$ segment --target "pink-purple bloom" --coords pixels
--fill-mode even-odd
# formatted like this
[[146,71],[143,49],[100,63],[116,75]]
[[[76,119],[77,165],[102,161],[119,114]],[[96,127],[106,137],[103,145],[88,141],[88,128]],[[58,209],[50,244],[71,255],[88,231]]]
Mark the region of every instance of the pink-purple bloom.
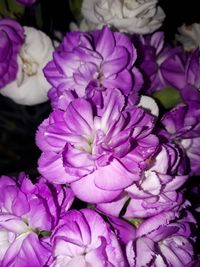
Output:
[[200,80],[199,76],[200,66],[200,53],[199,49],[196,49],[195,51],[191,53],[187,60],[185,70],[185,85],[181,88],[180,89],[180,93],[182,97],[185,102],[191,101],[195,101],[200,102]]
[[[65,212],[70,206],[73,200],[73,195],[69,189],[64,189],[58,186],[54,187],[50,186],[42,181],[35,185],[23,174],[19,176],[18,180],[3,175],[0,179],[0,188],[1,192],[0,199],[0,236],[1,240],[0,245],[0,266],[5,267],[13,266],[20,267],[26,267],[28,262],[31,266],[40,267],[45,265],[51,255],[51,247],[48,237],[57,224],[62,212]],[[65,201],[68,200],[68,205]]]
[[[80,97],[86,96],[94,99],[95,103],[101,105],[101,94],[107,89],[118,88],[126,95],[132,94],[133,101],[137,92],[141,87],[143,82],[142,75],[134,65],[137,57],[137,53],[135,48],[130,39],[124,34],[116,32],[112,32],[108,27],[104,27],[103,30],[88,33],[74,32],[68,33],[59,47],[53,54],[53,60],[48,63],[44,70],[45,75],[47,79],[53,86],[53,91],[56,91],[58,100],[59,100],[60,90],[73,90]],[[52,92],[48,95],[52,98]]]
[[81,267],[90,266],[102,267],[106,266],[115,267],[128,267],[117,237],[110,227],[97,212],[89,209],[83,209],[78,211],[72,210],[66,213],[53,233],[51,239],[53,247],[53,257],[49,266],[53,267],[68,266],[68,267],[73,266]]
[[65,111],[58,110],[51,113],[49,117],[40,126],[36,136],[36,143],[43,152],[39,160],[39,171],[44,177],[53,183],[61,184],[66,183],[70,183],[73,191],[77,197],[85,201],[95,203],[111,201],[122,193],[124,189],[130,186],[136,181],[140,180],[141,166],[152,156],[158,144],[158,140],[156,136],[151,134],[155,122],[155,118],[143,109],[135,106],[126,106],[124,97],[118,90],[114,89],[104,99],[105,106],[102,110],[97,109],[87,100],[80,98],[71,101]]
[[[56,267],[64,266],[69,267],[161,267],[170,266],[174,267],[191,266],[195,261],[193,247],[194,238],[191,227],[197,222],[189,212],[182,210],[191,204],[183,197],[186,192],[182,187],[190,174],[200,173],[200,109],[199,50],[194,51],[189,57],[181,48],[175,48],[165,43],[163,33],[157,32],[152,35],[131,37],[118,32],[113,32],[106,26],[101,30],[86,33],[78,32],[68,33],[53,54],[53,58],[44,69],[45,76],[52,86],[49,95],[53,109],[48,118],[41,123],[36,134],[36,144],[42,152],[38,162],[38,170],[42,176],[34,183],[23,173],[17,178],[0,176],[0,267],[39,267],[43,266]],[[14,80],[17,74],[17,56],[24,38],[22,27],[11,20],[0,20],[0,88]],[[166,86],[177,87],[184,102],[165,112],[160,119],[158,105],[151,97],[139,94],[139,90],[151,94]],[[76,196],[79,202],[92,209],[69,210]],[[25,43],[20,53],[22,64],[27,63],[27,57],[23,57],[27,47]],[[18,0],[24,4],[31,4],[36,1]],[[192,192],[198,195],[198,187]],[[28,70],[27,76],[34,74]],[[30,62],[37,65],[30,57]]]
[[157,150],[157,152],[148,160],[144,166],[141,166],[140,179],[130,186],[126,188],[120,196],[112,202],[106,203],[99,203],[96,208],[109,215],[116,216],[122,215],[126,218],[144,218],[158,214],[163,211],[178,210],[183,202],[183,198],[182,194],[177,192],[177,189],[179,189],[187,179],[188,175],[177,175],[177,169],[181,161],[181,155],[179,150],[174,146],[167,144],[162,144]]
[[[139,37],[140,41],[139,50],[140,51],[138,55],[140,59],[139,66],[143,71],[145,75],[145,85],[146,83],[145,91],[150,94],[154,92],[159,90],[168,85],[176,87],[181,88],[185,85],[185,66],[187,58],[187,55],[181,47],[174,48],[169,44],[164,41],[164,32],[156,32],[151,35],[143,36]],[[133,40],[134,43],[134,37]]]
[[197,49],[193,52],[192,52],[187,61],[186,70],[185,69],[186,80],[188,84],[200,90],[200,80],[199,76],[200,66],[200,53],[199,49]]
[[17,73],[18,69],[17,56],[19,52],[21,46],[24,40],[24,32],[22,26],[17,22],[13,20],[9,19],[0,19],[0,41],[1,39],[0,46],[0,89],[4,87],[5,85],[14,80],[15,80]]
[[190,225],[197,223],[189,213],[185,218],[178,220],[173,212],[166,212],[150,218],[146,220],[141,223],[136,231],[135,238],[128,243],[126,248],[126,252],[129,263],[130,266],[134,267],[153,266],[151,267],[172,266],[180,267],[185,266],[191,266],[190,264],[194,258],[192,231]]
[[[164,115],[161,121],[165,129],[160,132],[162,135],[179,145],[187,155],[190,161],[191,173],[196,174],[200,172],[199,164],[199,160],[200,136],[199,138],[200,130],[200,122],[199,118],[200,112],[200,103],[196,101],[188,101],[188,104],[180,104],[175,107]],[[186,162],[185,167],[190,167]]]
[[16,0],[17,2],[21,4],[26,6],[30,6],[34,4],[37,0]]

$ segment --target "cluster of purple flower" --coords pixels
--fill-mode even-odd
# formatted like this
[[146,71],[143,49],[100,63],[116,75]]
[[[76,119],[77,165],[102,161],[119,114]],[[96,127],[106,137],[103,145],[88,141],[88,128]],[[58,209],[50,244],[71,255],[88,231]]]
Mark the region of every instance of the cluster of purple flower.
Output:
[[[195,254],[193,247],[195,240],[193,230],[196,222],[191,213],[184,209],[191,204],[185,198],[181,189],[188,177],[200,173],[199,155],[200,151],[200,96],[200,85],[198,75],[200,55],[198,49],[190,54],[164,43],[164,35],[159,32],[142,37],[137,35],[130,37],[118,32],[112,32],[108,27],[89,33],[76,32],[68,33],[53,55],[53,60],[48,63],[44,70],[46,78],[52,86],[49,95],[53,110],[47,119],[42,122],[36,134],[36,142],[42,153],[38,163],[38,169],[42,177],[34,184],[23,174],[17,179],[2,176],[0,180],[0,263],[2,267],[76,266],[80,267],[93,266],[97,267],[110,266],[116,267],[171,266],[194,266]],[[5,41],[0,48],[0,85],[5,84],[13,76],[19,44],[23,38],[17,30],[10,29],[8,24],[0,23],[0,33]],[[180,96],[179,103],[161,115],[153,96],[164,87],[174,87]],[[88,204],[88,208],[77,210],[69,210],[75,197]],[[5,64],[5,50],[10,60]]]
[[15,79],[16,79],[18,67],[17,60],[17,55],[24,40],[24,34],[23,29],[20,24],[16,23],[13,21],[9,19],[1,19],[0,22],[0,37],[1,41],[0,50],[0,88],[4,87],[7,84]]

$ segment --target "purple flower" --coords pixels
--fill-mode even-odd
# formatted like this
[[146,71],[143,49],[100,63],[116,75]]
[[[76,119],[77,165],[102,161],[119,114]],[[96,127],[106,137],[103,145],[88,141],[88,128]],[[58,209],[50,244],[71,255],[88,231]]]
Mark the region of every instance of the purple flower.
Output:
[[188,84],[200,90],[200,80],[199,76],[200,66],[200,53],[199,49],[196,49],[189,57],[187,61],[186,70],[185,69],[186,80]]
[[53,233],[51,240],[53,247],[53,257],[52,262],[49,266],[53,267],[64,266],[96,266],[100,267],[107,266],[124,267],[128,266],[124,257],[120,246],[116,236],[111,230],[108,224],[103,220],[99,214],[92,210],[88,209],[83,209],[79,211],[71,211],[67,212],[65,217],[63,217],[59,224]]
[[0,41],[1,39],[0,48],[0,88],[4,87],[5,85],[14,80],[15,80],[17,74],[18,68],[17,59],[17,55],[24,40],[24,33],[23,29],[18,22],[15,21],[10,19],[0,19]]
[[36,140],[38,146],[43,152],[39,160],[39,170],[42,175],[51,182],[60,184],[65,183],[70,183],[73,191],[77,197],[85,201],[95,203],[111,201],[119,195],[124,189],[140,179],[140,165],[148,159],[154,153],[158,143],[158,139],[151,132],[154,126],[155,118],[140,108],[134,106],[130,107],[125,106],[124,98],[120,92],[116,89],[108,93],[104,99],[105,105],[103,109],[95,112],[95,108],[89,101],[80,98],[72,100],[65,111],[55,111],[50,114],[50,117],[41,124],[37,133]]
[[15,0],[18,2],[23,5],[28,6],[30,6],[34,4],[37,0]]
[[181,193],[177,193],[176,190],[182,186],[189,176],[185,175],[177,175],[177,168],[181,161],[181,155],[176,147],[171,145],[163,144],[159,148],[155,154],[148,160],[146,161],[144,165],[140,165],[141,169],[140,175],[140,179],[136,181],[129,187],[127,187],[121,195],[111,203],[101,203],[97,205],[97,209],[107,214],[114,216],[118,216],[123,213],[123,217],[132,219],[133,218],[143,218],[156,215],[163,211],[176,210],[180,208],[180,206],[183,202],[183,197]]
[[136,238],[131,241],[127,244],[126,250],[127,256],[130,266],[138,267],[149,266],[157,267],[166,266],[174,266],[178,267],[187,266],[192,262],[194,254],[193,250],[192,241],[192,232],[190,228],[190,223],[195,224],[195,221],[190,214],[185,218],[181,220],[175,220],[174,212],[165,212],[153,217],[146,220],[142,223],[140,225],[136,231]]
[[112,32],[108,27],[104,27],[103,30],[96,31],[91,33],[72,32],[67,34],[59,48],[54,52],[53,59],[45,68],[44,72],[47,79],[53,86],[55,90],[59,92],[60,87],[65,90],[74,90],[79,97],[87,95],[89,97],[94,99],[96,103],[101,104],[101,94],[108,88],[112,89],[116,87],[120,89],[125,95],[129,95],[132,91],[133,100],[137,92],[140,89],[143,82],[141,74],[134,66],[137,56],[135,48],[128,37],[122,33]]
[[187,57],[184,51],[179,47],[173,48],[168,44],[165,43],[164,38],[164,33],[160,32],[153,33],[155,34],[140,37],[141,45],[140,50],[140,54],[141,60],[140,67],[146,75],[147,80],[150,78],[150,84],[147,84],[146,92],[151,93],[157,91],[166,86],[169,85],[176,87],[181,88],[186,84],[185,77],[185,66]]
[[121,218],[116,217],[112,216],[106,217],[117,235],[123,249],[125,249],[126,244],[131,240],[135,239],[136,231],[136,227],[138,223],[142,222],[142,220],[140,219],[135,219],[130,222]]
[[180,104],[168,112],[164,115],[161,121],[166,130],[159,132],[166,137],[180,146],[186,153],[190,161],[191,173],[195,174],[200,172],[199,162],[200,134],[200,122],[199,118],[200,112],[200,104],[196,101],[188,101],[188,105],[184,104]]
[[62,206],[66,202],[65,197],[69,200],[69,204],[71,204],[73,199],[71,192],[61,188],[62,187],[50,187],[41,181],[40,183],[33,185],[28,178],[23,175],[21,175],[17,181],[7,176],[2,176],[0,179],[0,188],[1,192],[0,199],[0,232],[1,242],[0,265],[3,267],[13,266],[20,267],[26,267],[29,262],[30,266],[39,267],[45,265],[51,255],[51,247],[48,239],[45,235],[50,235],[50,231],[57,225],[59,217],[63,211]]
[[188,58],[185,70],[185,75],[186,83],[184,87],[182,88],[181,88],[180,92],[183,99],[186,103],[189,101],[194,101],[200,103],[200,81],[199,77],[200,65],[200,53],[199,49],[197,49],[193,52],[192,52]]

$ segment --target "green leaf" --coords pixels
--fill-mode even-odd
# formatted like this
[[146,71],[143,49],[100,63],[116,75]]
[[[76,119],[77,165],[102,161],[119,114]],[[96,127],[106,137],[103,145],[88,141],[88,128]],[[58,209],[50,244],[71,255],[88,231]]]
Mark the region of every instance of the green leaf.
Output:
[[70,0],[69,3],[70,9],[72,13],[78,22],[82,19],[82,11],[81,13],[82,1],[84,0]]
[[40,231],[39,234],[41,237],[47,237],[51,236],[51,232],[49,231]]
[[169,109],[174,107],[175,106],[179,103],[182,102],[182,99],[180,94],[178,90],[174,88],[169,86],[162,89],[161,90],[154,93],[153,96],[165,109]]
[[25,7],[17,3],[16,0],[0,0],[0,17],[3,18],[8,17],[13,19],[17,19],[21,18],[24,13],[25,9]]
[[95,210],[95,205],[90,203],[88,203],[87,206],[88,209],[92,209]]
[[138,228],[143,221],[143,219],[137,218],[133,218],[131,219],[127,219],[128,223],[129,222],[137,228]]

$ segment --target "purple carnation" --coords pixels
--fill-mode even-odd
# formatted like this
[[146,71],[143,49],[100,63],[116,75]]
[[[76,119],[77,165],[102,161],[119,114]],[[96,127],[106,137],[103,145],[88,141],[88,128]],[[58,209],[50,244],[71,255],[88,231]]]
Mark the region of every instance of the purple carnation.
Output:
[[199,76],[200,66],[200,53],[199,49],[197,49],[193,52],[192,52],[188,58],[185,70],[185,75],[186,83],[184,87],[182,88],[181,88],[180,92],[183,99],[186,103],[189,101],[194,101],[200,103],[200,80]]
[[[200,126],[199,122],[200,110],[200,81],[199,77],[200,65],[200,52],[197,48],[189,57],[187,63],[185,73],[187,83],[185,87],[180,90],[181,95],[187,105],[184,107],[178,107],[178,109],[172,110],[171,115],[170,114],[171,119],[163,119],[163,123],[168,131],[171,135],[171,138],[175,138],[181,144],[190,160],[191,174],[199,174],[200,172],[200,139]],[[172,134],[167,128],[165,124],[169,122],[175,130]],[[181,121],[177,124],[177,119],[183,113]],[[178,130],[176,125],[179,125]],[[169,114],[166,115],[168,118]]]
[[118,216],[123,213],[123,217],[132,219],[133,218],[143,218],[156,215],[163,211],[178,210],[183,202],[183,197],[181,193],[177,193],[176,190],[182,186],[189,176],[185,175],[177,175],[177,168],[181,161],[181,155],[176,147],[171,145],[162,144],[157,151],[143,166],[141,165],[140,179],[126,189],[117,199],[110,203],[101,203],[97,205],[97,208],[107,214],[114,216]]
[[80,98],[72,100],[65,111],[54,111],[50,115],[40,126],[36,138],[37,144],[43,152],[39,160],[39,170],[42,175],[51,182],[60,184],[65,183],[70,183],[73,191],[77,197],[85,201],[95,203],[111,201],[115,198],[126,188],[131,185],[136,181],[140,179],[140,166],[154,153],[158,143],[157,137],[151,134],[154,124],[155,118],[146,112],[142,108],[134,107],[126,107],[123,96],[119,91],[115,89],[108,94],[104,99],[105,105],[103,109],[95,111],[95,107],[88,101]]
[[72,193],[60,187],[50,187],[41,181],[40,183],[33,185],[29,179],[22,174],[17,181],[7,176],[2,176],[0,179],[0,188],[1,192],[0,199],[0,230],[1,242],[0,265],[3,267],[11,266],[22,267],[26,267],[28,263],[35,267],[41,267],[46,263],[51,255],[51,247],[48,238],[44,236],[49,233],[57,225],[59,217],[63,211],[62,206],[66,202],[65,197],[69,201],[69,205],[72,203],[73,197]]
[[185,69],[186,80],[188,84],[200,90],[200,79],[199,75],[200,69],[200,53],[199,49],[197,49],[193,52],[192,52],[187,61],[186,70]]
[[157,91],[166,86],[169,85],[176,87],[181,88],[185,85],[186,81],[185,80],[185,67],[187,56],[184,51],[181,47],[172,48],[170,45],[165,43],[164,38],[164,33],[160,32],[153,33],[155,34],[140,37],[141,44],[140,51],[141,60],[140,67],[146,75],[147,80],[150,78],[150,83],[146,89],[147,92],[151,94],[153,92]]
[[[200,163],[199,159],[200,153],[199,151],[200,147],[200,118],[199,120],[200,112],[200,104],[196,101],[188,101],[188,105],[184,104],[180,104],[168,112],[164,115],[161,121],[166,130],[161,131],[160,134],[163,135],[180,146],[186,153],[189,159],[190,159],[190,163],[191,173],[195,174],[200,172]],[[187,164],[186,167],[187,169]]]
[[53,247],[53,256],[52,263],[48,266],[52,267],[65,266],[104,266],[127,267],[126,260],[123,255],[122,251],[116,236],[111,230],[108,224],[103,220],[99,214],[92,210],[88,209],[83,209],[79,211],[71,211],[67,212],[65,217],[63,217],[59,224],[53,233],[51,240]]
[[[96,31],[91,33],[72,32],[67,34],[59,48],[54,52],[53,59],[45,68],[44,72],[47,79],[55,88],[51,89],[59,95],[57,97],[59,101],[60,90],[74,90],[79,97],[87,95],[89,97],[94,99],[96,103],[101,104],[101,94],[108,88],[119,88],[125,95],[129,95],[132,91],[132,97],[135,97],[143,82],[141,74],[134,66],[137,56],[135,48],[128,37],[124,34],[116,32],[112,32],[108,27],[104,27],[103,30]],[[56,94],[49,93],[49,97],[56,96]]]
[[136,238],[131,241],[127,244],[126,250],[127,256],[130,266],[138,267],[149,266],[157,267],[166,266],[177,266],[175,267],[189,266],[193,259],[194,255],[192,243],[193,243],[192,236],[192,232],[190,228],[190,224],[195,224],[195,221],[192,216],[188,213],[187,217],[181,220],[175,220],[174,212],[168,212],[166,213],[162,213],[154,217],[148,219],[141,223],[136,232]]
[[23,5],[28,6],[30,6],[34,4],[37,0],[15,0],[18,2]]
[[23,29],[19,23],[13,20],[9,19],[0,19],[0,41],[1,39],[0,48],[0,88],[2,88],[7,84],[12,81],[15,80],[17,73],[18,69],[17,58],[20,48],[24,40],[24,33]]

